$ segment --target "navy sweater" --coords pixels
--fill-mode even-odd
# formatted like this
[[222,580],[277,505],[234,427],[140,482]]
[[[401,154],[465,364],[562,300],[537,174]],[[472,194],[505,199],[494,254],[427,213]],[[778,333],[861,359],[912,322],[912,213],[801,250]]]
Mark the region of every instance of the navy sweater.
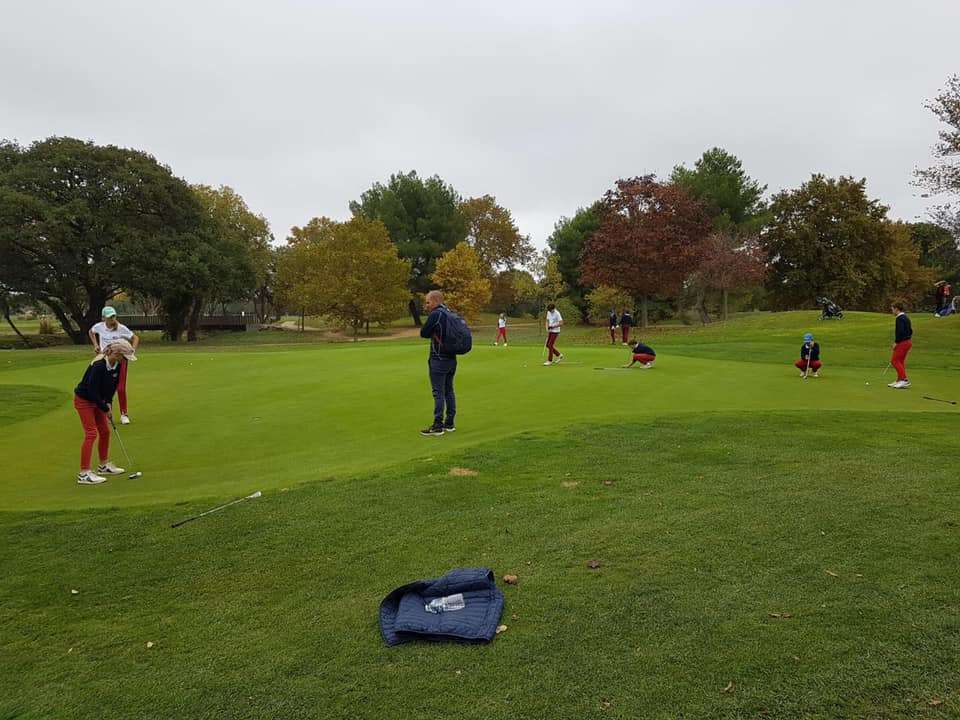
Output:
[[809,357],[810,362],[819,361],[820,359],[820,348],[819,343],[815,342],[809,347],[805,342],[801,347],[800,359],[806,360]]
[[627,312],[624,312],[620,319],[620,325],[624,327],[632,327],[634,323],[633,319],[631,314]]
[[114,393],[118,384],[121,366],[119,360],[113,368],[109,370],[105,359],[99,359],[88,365],[82,379],[75,389],[75,395],[96,404],[99,409],[105,412],[110,410]]
[[912,339],[912,326],[909,317],[905,314],[900,314],[896,316],[895,325],[895,342],[898,343]]
[[655,351],[649,346],[642,343],[637,343],[632,350],[632,354],[645,354],[656,357]]
[[456,359],[456,355],[452,353],[446,352],[443,346],[443,338],[446,332],[447,322],[446,305],[440,305],[431,312],[420,331],[421,337],[431,339],[430,357],[437,357],[447,359]]

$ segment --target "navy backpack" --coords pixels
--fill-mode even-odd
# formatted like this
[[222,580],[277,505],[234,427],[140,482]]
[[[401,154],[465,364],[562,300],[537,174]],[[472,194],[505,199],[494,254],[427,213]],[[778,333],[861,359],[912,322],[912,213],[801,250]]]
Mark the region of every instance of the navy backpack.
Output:
[[448,308],[444,308],[444,312],[446,316],[446,333],[442,340],[444,350],[455,355],[464,355],[470,352],[472,348],[472,336],[471,331],[465,320],[458,314]]

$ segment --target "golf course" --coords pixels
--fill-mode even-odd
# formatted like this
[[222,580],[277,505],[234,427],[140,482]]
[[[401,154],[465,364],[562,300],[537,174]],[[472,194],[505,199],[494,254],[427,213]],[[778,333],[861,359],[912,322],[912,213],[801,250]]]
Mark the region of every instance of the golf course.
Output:
[[[5,470],[0,517],[4,572],[0,590],[0,718],[617,718],[662,717],[891,718],[960,716],[960,505],[958,407],[945,402],[960,399],[960,324],[915,314],[909,390],[888,389],[892,316],[850,311],[842,321],[819,322],[814,311],[743,314],[724,324],[661,327],[641,336],[658,351],[654,368],[623,370],[629,349],[609,343],[603,328],[571,328],[560,336],[565,361],[542,367],[542,337],[535,325],[517,327],[507,348],[492,347],[493,330],[479,329],[457,372],[457,432],[432,439],[418,435],[433,409],[426,372],[427,344],[414,338],[357,342],[307,342],[297,333],[218,335],[187,346],[144,342],[129,377],[131,423],[119,432],[141,478],[116,477],[99,487],[74,482],[81,434],[71,394],[91,356],[88,348],[62,347],[0,352],[0,450]],[[506,595],[501,631],[490,645],[414,644],[385,648],[376,623],[379,601],[397,585],[463,567],[491,567]],[[793,366],[806,331],[814,332],[824,355],[821,377],[802,380]],[[262,496],[172,530],[171,523],[259,490]],[[116,442],[111,459],[128,466]]]

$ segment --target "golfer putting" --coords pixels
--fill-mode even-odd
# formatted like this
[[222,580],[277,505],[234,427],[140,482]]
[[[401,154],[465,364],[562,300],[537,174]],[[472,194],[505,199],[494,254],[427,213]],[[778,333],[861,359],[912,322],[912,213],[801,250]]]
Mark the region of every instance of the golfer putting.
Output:
[[804,336],[800,352],[800,358],[793,364],[800,372],[800,376],[804,379],[809,376],[811,370],[813,378],[820,378],[819,372],[822,366],[822,362],[820,358],[820,347],[819,343],[815,341],[813,334],[807,332]]
[[[88,365],[80,382],[75,388],[74,404],[84,430],[84,438],[81,446],[80,471],[77,477],[77,483],[83,485],[96,485],[107,481],[106,475],[118,475],[125,472],[124,468],[117,467],[109,459],[112,417],[112,400],[119,381],[122,360],[133,361],[137,360],[133,346],[125,340],[119,339],[110,343],[103,354],[98,356]],[[91,470],[92,450],[96,440],[100,462],[96,473]]]
[[[138,347],[140,341],[139,337],[123,324],[119,323],[115,308],[106,305],[101,312],[102,321],[92,326],[88,334],[95,351],[95,355],[101,355],[111,342],[122,339],[128,341],[135,352]],[[121,359],[120,374],[117,385],[117,393],[120,409],[120,424],[125,425],[130,424],[126,389],[128,364],[125,359]]]
[[623,366],[625,368],[631,368],[639,362],[641,369],[651,369],[656,359],[656,353],[653,348],[639,341],[635,341],[631,348],[631,362]]

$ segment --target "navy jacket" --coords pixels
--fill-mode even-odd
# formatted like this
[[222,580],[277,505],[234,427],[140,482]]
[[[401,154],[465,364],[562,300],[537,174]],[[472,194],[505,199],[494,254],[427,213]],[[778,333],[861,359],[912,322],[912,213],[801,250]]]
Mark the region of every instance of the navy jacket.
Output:
[[895,325],[895,342],[898,343],[912,339],[912,326],[909,317],[904,313],[896,316]]
[[818,342],[814,342],[810,348],[805,342],[801,347],[800,359],[807,361],[808,353],[810,362],[819,361],[820,359],[820,347]]
[[[465,642],[488,642],[493,639],[504,607],[504,595],[496,586],[492,570],[488,568],[460,568],[451,571],[439,578],[416,581],[400,587],[388,594],[380,604],[379,615],[381,633],[386,645],[392,646],[418,639],[427,640],[451,640]],[[443,612],[430,612],[426,608],[432,600],[459,594],[463,596],[464,605],[462,609]]]
[[446,305],[440,305],[431,312],[426,321],[420,330],[421,337],[427,339],[428,337],[431,341],[430,357],[438,357],[446,359],[456,359],[456,355],[445,351],[443,347],[443,338],[446,332],[447,322]]
[[632,327],[634,323],[632,316],[629,312],[624,312],[620,319],[620,325],[624,327]]
[[642,343],[637,343],[632,350],[632,354],[645,354],[650,355],[655,357],[656,353],[653,348],[649,346]]
[[75,389],[75,395],[96,404],[98,408],[104,412],[108,412],[119,380],[121,366],[119,360],[111,371],[107,366],[106,359],[101,358],[89,364],[79,384]]
[[618,320],[617,316],[615,312],[611,312],[609,316],[609,326],[612,328],[618,325]]

